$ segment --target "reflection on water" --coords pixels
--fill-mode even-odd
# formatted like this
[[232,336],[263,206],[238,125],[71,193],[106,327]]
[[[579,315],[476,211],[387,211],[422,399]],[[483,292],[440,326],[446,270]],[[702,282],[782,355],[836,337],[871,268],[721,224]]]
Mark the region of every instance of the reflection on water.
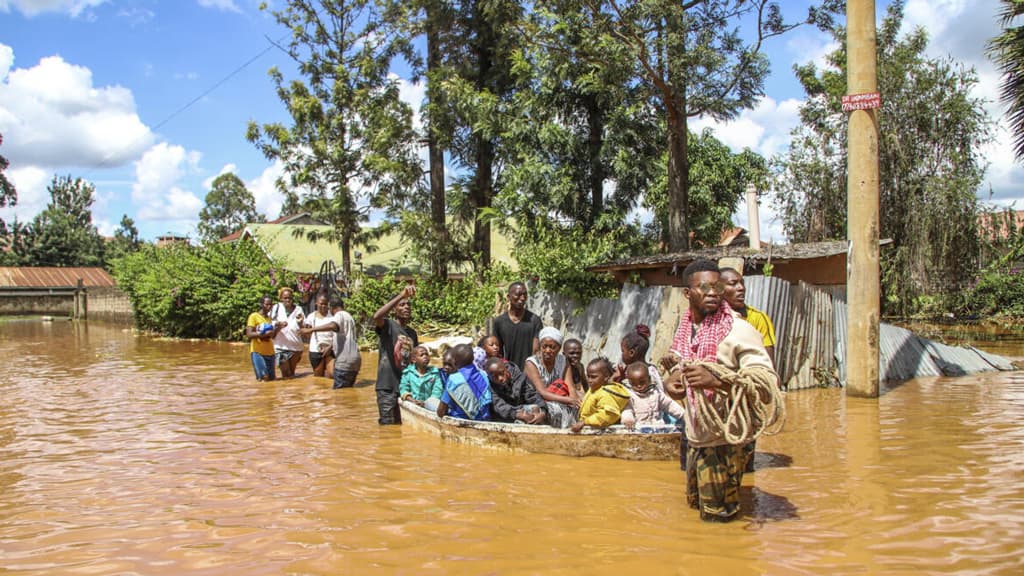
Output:
[[[727,525],[704,525],[686,505],[678,463],[512,454],[453,444],[396,427],[378,428],[372,384],[337,392],[305,366],[299,379],[269,383],[253,382],[245,345],[136,337],[114,326],[27,322],[0,323],[0,452],[0,569],[40,574],[364,574],[542,574],[701,573],[842,574],[1023,573],[1020,542],[1024,541],[1024,375],[1017,373],[917,380],[889,390],[879,401],[847,399],[838,388],[789,393],[789,421],[783,434],[759,441],[758,472],[745,478],[744,519]],[[362,378],[371,378],[376,361],[366,358]]]

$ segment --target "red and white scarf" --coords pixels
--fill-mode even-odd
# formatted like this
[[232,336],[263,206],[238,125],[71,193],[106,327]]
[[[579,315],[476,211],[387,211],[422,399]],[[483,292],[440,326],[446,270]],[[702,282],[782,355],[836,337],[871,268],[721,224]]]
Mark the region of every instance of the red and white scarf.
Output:
[[680,356],[683,362],[692,361],[716,362],[718,345],[723,341],[730,331],[733,323],[733,316],[732,309],[723,298],[716,313],[704,317],[694,337],[692,333],[692,312],[688,307],[681,321],[669,349]]

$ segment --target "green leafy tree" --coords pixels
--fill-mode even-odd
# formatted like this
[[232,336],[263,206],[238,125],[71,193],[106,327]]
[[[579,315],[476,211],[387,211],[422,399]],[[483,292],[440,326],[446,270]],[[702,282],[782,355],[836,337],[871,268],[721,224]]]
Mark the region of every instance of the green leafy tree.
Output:
[[[667,2],[644,0],[582,0],[592,12],[604,15],[603,25],[593,31],[599,45],[608,47],[597,56],[609,59],[630,55],[636,81],[656,105],[664,122],[667,145],[667,248],[675,251],[688,249],[691,220],[696,212],[690,201],[689,117],[703,116],[721,120],[733,119],[741,110],[751,108],[763,94],[763,84],[769,68],[767,58],[761,51],[763,42],[805,22],[827,25],[831,22],[830,14],[840,3],[827,0],[823,9],[812,6],[805,21],[795,23],[784,22],[778,3],[767,0],[690,0],[682,2]],[[748,28],[749,41],[744,39],[740,27]]]
[[1018,160],[1024,159],[1024,26],[1014,24],[1024,13],[1024,0],[1002,0],[1001,23],[1003,31],[989,42],[988,49],[989,56],[996,65],[1002,74],[1001,98],[1008,107],[1008,115],[1009,126],[1014,135],[1015,153]]
[[[900,313],[912,312],[919,295],[930,293],[947,294],[964,286],[976,272],[979,249],[977,225],[978,205],[976,194],[984,176],[985,164],[980,147],[991,139],[991,125],[980,100],[969,95],[978,78],[975,72],[949,60],[925,57],[928,36],[921,27],[900,38],[899,32],[903,17],[903,2],[891,4],[878,32],[878,84],[883,103],[879,113],[879,146],[881,238],[892,238],[893,245],[882,252],[883,285],[889,310]],[[845,30],[836,27],[833,34],[840,48],[828,57],[829,67],[819,71],[812,63],[795,68],[808,96],[788,154],[778,161],[777,204],[790,239],[797,242],[846,238],[847,120],[841,109],[841,98],[846,92]]]
[[417,139],[427,147],[427,167],[426,182],[420,182],[421,189],[409,196],[401,210],[390,214],[395,220],[399,231],[405,238],[414,239],[418,257],[430,263],[432,274],[439,279],[447,278],[449,261],[460,258],[449,228],[445,159],[445,151],[450,148],[453,132],[453,119],[446,95],[444,82],[454,71],[452,54],[460,53],[454,38],[458,36],[455,29],[455,5],[447,0],[380,0],[385,7],[385,20],[390,30],[409,39],[414,46],[418,46],[423,52],[409,54],[413,81],[425,80],[426,97],[421,107],[422,128]]
[[494,200],[501,190],[501,175],[500,136],[512,111],[510,102],[514,89],[514,82],[511,74],[512,54],[525,40],[518,27],[522,17],[523,3],[511,0],[476,0],[456,4],[453,42],[460,50],[452,55],[451,73],[444,84],[444,91],[455,121],[451,146],[451,156],[456,163],[466,169],[466,176],[457,179],[450,195],[463,197],[453,199],[451,212],[462,222],[471,223],[473,228],[472,251],[476,263],[482,268],[489,268],[491,260],[491,211]]
[[234,232],[250,222],[262,222],[266,219],[256,211],[255,198],[238,176],[232,173],[225,173],[215,178],[205,198],[205,207],[200,211],[197,229],[204,242],[214,242]]
[[[9,162],[4,156],[0,155],[0,208],[17,205],[17,192],[14,185],[12,184],[4,173],[9,166]],[[6,235],[7,231],[6,224],[2,218],[0,218],[0,235]],[[3,142],[3,137],[0,133],[0,146]]]
[[104,261],[104,243],[92,221],[91,208],[94,202],[95,187],[86,180],[69,176],[59,177],[55,176],[48,188],[51,198],[50,204],[32,221],[32,242],[21,261],[22,265],[71,267],[78,266],[101,266]]
[[516,84],[512,104],[513,112],[501,136],[501,154],[506,160],[505,183],[497,204],[528,229],[547,218],[580,224],[586,227],[618,227],[658,175],[663,128],[644,92],[632,81],[633,65],[631,54],[605,55],[612,47],[598,42],[602,37],[592,32],[607,26],[608,17],[578,0],[562,0],[539,4],[522,25],[530,40],[513,53],[512,71]]
[[291,126],[275,123],[261,125],[251,121],[246,136],[269,158],[283,161],[285,173],[278,185],[283,189],[308,191],[300,205],[335,228],[324,236],[340,245],[345,273],[350,273],[352,244],[358,241],[370,207],[396,210],[415,188],[421,172],[415,153],[411,109],[399,99],[399,81],[389,74],[392,59],[410,52],[408,40],[389,31],[375,2],[368,0],[290,0],[283,9],[271,13],[292,35],[283,48],[296,63],[303,79],[286,82],[282,73],[274,68],[270,73],[278,94],[292,118]]
[[[703,246],[712,246],[718,244],[722,231],[733,227],[732,217],[738,205],[743,198],[748,184],[752,184],[759,190],[766,190],[771,176],[766,159],[747,148],[736,154],[726,145],[714,137],[709,128],[698,134],[690,133],[687,147],[689,156],[688,193],[691,212],[689,225],[693,243]],[[655,235],[665,241],[667,237],[665,226],[670,221],[668,213],[670,209],[669,184],[663,176],[648,193],[645,205],[654,212],[653,226]]]
[[254,242],[241,242],[232,244],[215,243],[199,248],[178,244],[160,248],[145,243],[139,250],[114,261],[113,273],[120,287],[130,295],[138,327],[176,337],[241,339],[246,319],[257,307],[259,298],[264,295],[273,295],[280,286],[295,286],[295,277],[270,261]]
[[120,222],[119,227],[115,230],[114,237],[108,241],[106,246],[105,255],[107,259],[108,267],[116,259],[139,250],[143,242],[139,238],[138,231],[133,220],[124,213]]
[[28,257],[29,248],[33,242],[33,231],[30,223],[21,222],[16,217],[0,237],[0,265],[7,266],[20,266]]

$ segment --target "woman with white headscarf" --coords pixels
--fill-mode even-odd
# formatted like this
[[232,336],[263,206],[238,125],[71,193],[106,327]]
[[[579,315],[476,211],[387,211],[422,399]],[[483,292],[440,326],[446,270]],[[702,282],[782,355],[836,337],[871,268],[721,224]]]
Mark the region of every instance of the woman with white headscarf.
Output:
[[524,370],[526,377],[534,386],[547,404],[549,423],[555,427],[567,428],[575,422],[581,400],[577,392],[570,365],[561,351],[563,339],[561,332],[550,326],[541,330],[538,336],[540,351],[526,359]]

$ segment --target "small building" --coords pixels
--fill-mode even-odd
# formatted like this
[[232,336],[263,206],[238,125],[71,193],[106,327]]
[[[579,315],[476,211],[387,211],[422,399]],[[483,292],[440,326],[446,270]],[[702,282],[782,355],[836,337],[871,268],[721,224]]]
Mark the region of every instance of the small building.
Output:
[[0,315],[40,315],[80,319],[88,318],[121,322],[132,322],[133,316],[130,300],[116,286],[116,281],[104,269],[96,267],[0,267]]
[[162,235],[156,237],[156,246],[161,247],[179,244],[190,245],[190,240],[188,236],[182,235],[172,232],[168,232]]
[[[706,248],[677,253],[651,255],[624,259],[589,267],[589,271],[597,273],[605,272],[611,274],[618,283],[632,282],[650,286],[683,286],[681,271],[690,263],[699,259],[721,260],[726,258],[743,260],[744,275],[768,275],[794,283],[802,282],[821,287],[846,287],[846,258],[848,247],[848,241],[829,241],[825,242],[781,245],[768,245],[759,250],[736,244]],[[888,244],[890,240],[883,240],[881,244]]]

